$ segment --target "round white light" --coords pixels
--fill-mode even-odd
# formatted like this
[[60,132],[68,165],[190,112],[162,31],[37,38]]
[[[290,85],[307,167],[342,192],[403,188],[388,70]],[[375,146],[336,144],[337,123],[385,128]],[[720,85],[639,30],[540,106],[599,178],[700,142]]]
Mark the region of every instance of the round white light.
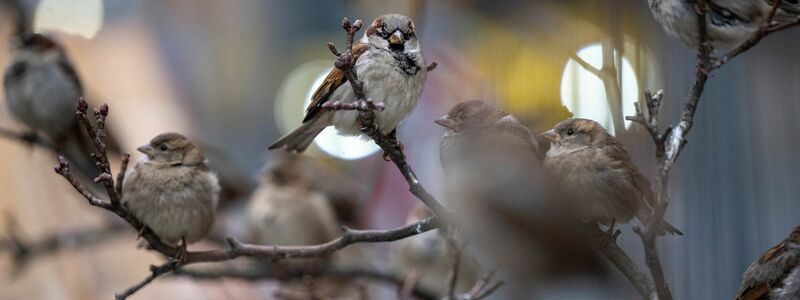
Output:
[[99,0],[82,0],[78,1],[70,0],[42,0],[37,6],[34,18],[34,32],[59,31],[79,35],[85,38],[90,39],[96,35],[102,27],[103,19],[103,3]]
[[[340,136],[333,127],[328,127],[321,132],[316,138],[314,142],[321,150],[330,155],[342,159],[350,160],[359,159],[370,155],[381,149],[374,142],[360,137],[350,136]],[[319,75],[309,89],[305,98],[303,113],[310,104],[313,94],[322,83],[332,69],[327,69]]]
[[[615,129],[611,111],[602,80],[582,67],[571,58],[567,63],[564,70],[561,83],[561,103],[576,117],[595,120],[606,128],[610,134],[615,135]],[[634,102],[638,101],[639,88],[635,73],[629,61],[623,55],[622,60],[621,75],[622,116],[630,116],[635,114]],[[602,46],[599,42],[586,46],[577,52],[578,57],[598,69],[602,68],[603,60]],[[624,121],[625,127],[629,128],[632,122]]]

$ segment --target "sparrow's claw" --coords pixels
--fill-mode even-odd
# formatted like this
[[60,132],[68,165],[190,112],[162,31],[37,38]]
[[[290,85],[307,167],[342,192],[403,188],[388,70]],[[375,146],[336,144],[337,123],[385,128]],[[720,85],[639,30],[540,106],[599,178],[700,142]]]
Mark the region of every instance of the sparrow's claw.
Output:
[[140,240],[138,239],[142,238],[144,232],[146,227],[145,226],[141,226],[141,228],[137,230],[137,235],[136,240]]
[[[396,137],[396,129],[389,134],[389,137],[391,141],[394,145],[392,146],[400,150],[401,155],[404,154],[404,146]],[[383,159],[388,162],[388,161],[392,161],[388,152],[384,151],[383,155]]]
[[177,264],[181,265],[185,264],[188,254],[185,238],[181,238],[181,242],[178,246],[178,251],[175,256],[174,259],[175,259]]
[[615,242],[617,238],[621,233],[621,231],[620,231],[615,228],[616,221],[617,220],[613,219],[607,230],[603,231],[603,236],[602,234],[601,242],[605,244]]

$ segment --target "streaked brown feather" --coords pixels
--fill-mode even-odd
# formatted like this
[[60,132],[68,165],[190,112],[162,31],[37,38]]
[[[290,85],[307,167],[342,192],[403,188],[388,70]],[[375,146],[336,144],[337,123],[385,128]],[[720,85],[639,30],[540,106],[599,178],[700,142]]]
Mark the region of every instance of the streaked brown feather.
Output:
[[735,299],[740,300],[762,300],[769,299],[768,295],[769,295],[770,290],[767,284],[758,284],[760,285],[753,286],[746,289]]
[[[338,87],[345,83],[347,79],[343,70],[335,67],[327,76],[321,85],[317,89],[312,96],[312,101],[308,108],[305,116],[302,122],[306,122],[310,120],[321,110],[322,106],[329,98]],[[358,43],[353,45],[353,50],[352,55],[354,61],[358,61],[361,55],[367,51],[369,47],[369,45],[365,43]]]

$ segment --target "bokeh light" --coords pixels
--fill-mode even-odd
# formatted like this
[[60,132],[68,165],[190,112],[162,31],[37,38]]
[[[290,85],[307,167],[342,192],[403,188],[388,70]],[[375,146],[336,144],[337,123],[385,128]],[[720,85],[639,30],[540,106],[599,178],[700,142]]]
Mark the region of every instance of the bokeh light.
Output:
[[55,31],[78,35],[88,39],[93,38],[101,29],[103,22],[103,3],[99,0],[82,0],[78,1],[62,0],[42,0],[36,8],[34,20],[34,30],[37,32]]
[[[612,135],[616,132],[610,107],[603,81],[593,74],[582,67],[571,58],[565,66],[561,82],[561,102],[575,117],[595,120],[604,126]],[[634,70],[627,58],[622,57],[621,77],[622,116],[635,115],[634,101],[636,103],[639,92],[638,84]],[[603,51],[601,43],[594,43],[584,47],[577,52],[577,56],[598,69],[602,68],[603,60]],[[630,127],[632,121],[624,121],[626,129]]]
[[[311,102],[311,98],[313,94],[331,70],[331,61],[318,60],[306,63],[292,70],[283,82],[276,101],[275,116],[283,135],[295,129],[302,121],[306,109]],[[326,154],[340,159],[351,160],[363,158],[375,153],[380,149],[374,142],[365,140],[359,137],[349,136],[342,136],[332,127],[328,127],[319,134],[315,140],[313,145]]]

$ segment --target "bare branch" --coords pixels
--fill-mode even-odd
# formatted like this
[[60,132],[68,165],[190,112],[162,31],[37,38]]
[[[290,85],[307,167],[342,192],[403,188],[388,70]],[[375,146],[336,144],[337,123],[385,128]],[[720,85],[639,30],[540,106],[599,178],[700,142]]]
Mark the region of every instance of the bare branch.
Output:
[[712,67],[713,69],[717,69],[737,56],[757,45],[761,40],[771,34],[796,26],[800,23],[800,15],[793,20],[782,24],[776,24],[773,20],[777,10],[781,3],[781,0],[775,0],[767,19],[760,27],[758,31],[755,33],[746,41],[715,61]]
[[133,286],[120,293],[115,294],[115,300],[123,300],[135,293],[142,288],[151,282],[156,278],[167,273],[174,271],[177,267],[177,262],[168,262],[160,266],[155,266],[151,265],[150,268],[151,274],[140,282]]
[[8,129],[0,128],[0,136],[11,140],[15,140],[23,143],[29,145],[34,145],[52,150],[55,150],[53,145],[49,143],[42,137],[32,132],[26,133],[19,133]]

